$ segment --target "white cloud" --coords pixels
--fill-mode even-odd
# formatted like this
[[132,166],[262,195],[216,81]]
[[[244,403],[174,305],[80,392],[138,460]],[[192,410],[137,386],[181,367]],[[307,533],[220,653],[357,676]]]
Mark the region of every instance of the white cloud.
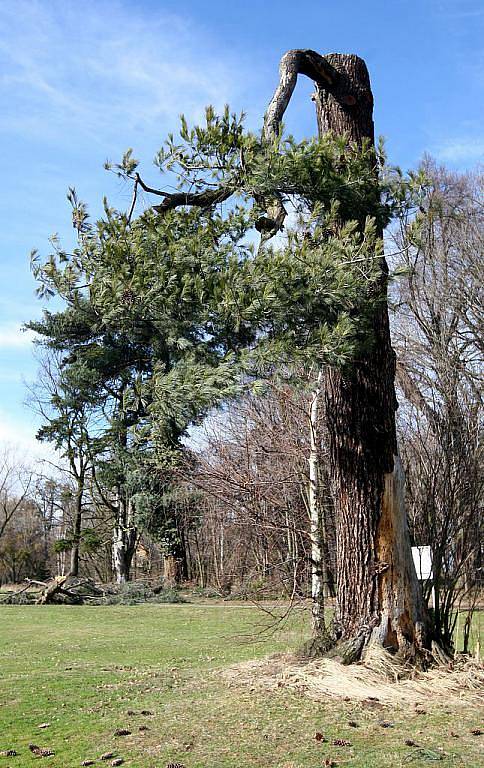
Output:
[[57,465],[59,462],[59,458],[52,446],[48,444],[41,443],[35,439],[36,427],[33,423],[29,424],[14,419],[8,416],[4,411],[0,410],[0,452],[7,449],[12,451],[21,459],[23,463],[29,466],[35,467],[36,471],[42,471],[42,467],[44,463],[49,466],[52,464]]
[[183,111],[191,119],[198,119],[205,104],[212,103],[219,108],[226,102],[234,99],[240,87],[248,78],[228,52],[222,52],[204,32],[193,27],[191,23],[158,7],[147,18],[134,5],[115,2],[99,2],[67,3],[54,0],[48,3],[31,0],[4,0],[0,5],[0,25],[3,29],[0,46],[4,75],[0,79],[1,92],[15,94],[15,112],[8,109],[8,99],[0,119],[0,127],[53,137],[60,136],[69,140],[69,129],[98,143],[121,133],[158,132],[160,140],[167,127]]
[[35,333],[29,330],[24,331],[20,325],[15,323],[7,323],[0,326],[0,350],[11,349],[24,349],[30,347],[36,335]]
[[449,139],[441,143],[434,148],[432,153],[440,160],[452,163],[472,163],[484,160],[484,140],[480,137],[459,137],[461,138]]

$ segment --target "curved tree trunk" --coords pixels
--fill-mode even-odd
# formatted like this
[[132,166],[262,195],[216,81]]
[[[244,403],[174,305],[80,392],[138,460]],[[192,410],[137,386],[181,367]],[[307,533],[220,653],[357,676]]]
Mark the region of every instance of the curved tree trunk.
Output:
[[[391,345],[387,304],[387,265],[382,257],[382,276],[378,288],[384,301],[376,302],[371,323],[371,349],[347,371],[330,368],[324,373],[325,410],[330,452],[330,476],[336,514],[337,542],[337,602],[334,624],[337,639],[342,642],[342,656],[348,662],[358,659],[370,641],[410,657],[428,645],[426,612],[413,564],[404,503],[404,479],[397,449],[395,421],[396,400],[394,384],[395,372],[395,355]],[[331,54],[322,57],[312,51],[290,51],[281,60],[281,81],[267,112],[265,130],[269,136],[277,131],[299,73],[309,75],[316,83],[315,104],[320,135],[329,132],[339,135],[345,134],[350,142],[374,141],[373,100],[368,72],[364,61],[355,55]]]

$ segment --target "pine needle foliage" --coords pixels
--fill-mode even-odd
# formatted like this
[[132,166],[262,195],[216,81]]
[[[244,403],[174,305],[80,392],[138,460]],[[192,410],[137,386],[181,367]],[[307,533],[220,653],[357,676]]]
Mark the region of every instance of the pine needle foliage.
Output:
[[[101,400],[115,386],[122,390],[124,412],[133,414],[128,427],[149,443],[164,442],[169,431],[178,438],[190,424],[199,421],[212,406],[234,396],[278,367],[298,361],[346,366],[371,343],[365,320],[379,296],[382,247],[381,232],[396,210],[406,205],[424,180],[386,169],[382,152],[349,144],[344,137],[327,137],[299,142],[282,134],[270,142],[244,128],[243,117],[226,110],[219,116],[208,106],[203,125],[192,127],[182,117],[179,137],[169,136],[154,160],[168,188],[187,195],[213,193],[208,204],[171,206],[172,192],[157,191],[156,204],[134,216],[113,208],[105,200],[103,217],[94,223],[73,189],[68,192],[78,239],[76,250],[68,254],[54,238],[52,252],[44,262],[35,251],[32,257],[33,271],[39,283],[39,295],[61,297],[66,308],[27,325],[43,337],[45,344],[63,353],[65,369],[85,385],[86,397]],[[261,241],[255,225],[274,198],[291,210],[284,231],[268,242]],[[136,187],[142,181],[131,149],[119,163],[105,166]]]

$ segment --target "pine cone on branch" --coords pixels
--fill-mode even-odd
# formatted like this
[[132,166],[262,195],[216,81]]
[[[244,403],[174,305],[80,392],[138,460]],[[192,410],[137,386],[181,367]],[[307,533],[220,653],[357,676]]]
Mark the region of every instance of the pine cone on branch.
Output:
[[122,299],[125,304],[129,307],[132,306],[136,298],[134,292],[130,289],[128,288],[123,291],[122,295]]

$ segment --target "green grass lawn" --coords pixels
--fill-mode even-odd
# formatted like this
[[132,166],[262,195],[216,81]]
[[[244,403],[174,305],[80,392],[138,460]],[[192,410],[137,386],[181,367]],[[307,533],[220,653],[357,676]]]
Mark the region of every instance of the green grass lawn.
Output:
[[[5,606],[0,609],[0,749],[15,748],[19,756],[0,759],[0,768],[35,766],[38,760],[27,748],[30,742],[55,750],[55,756],[40,761],[51,768],[70,768],[109,751],[120,757],[132,768],[164,768],[170,761],[182,763],[188,768],[241,768],[245,766],[280,768],[321,768],[329,757],[339,765],[374,768],[431,765],[439,747],[445,751],[439,764],[475,768],[483,764],[478,755],[482,737],[469,734],[483,715],[471,707],[457,710],[431,709],[421,716],[404,709],[371,710],[355,702],[330,700],[316,703],[286,689],[271,693],[253,689],[230,687],[218,671],[226,666],[273,652],[293,649],[303,642],[305,622],[295,614],[288,624],[268,634],[262,632],[269,622],[262,612],[249,606],[184,604],[92,607],[48,606]],[[314,739],[319,730],[329,739],[342,738],[351,741],[351,747],[338,747]],[[430,751],[426,754],[404,744],[409,737]],[[117,728],[127,728],[131,735],[114,737]],[[394,727],[383,729],[378,723],[382,718],[392,722]],[[152,715],[128,714],[128,710],[150,710]],[[347,725],[352,719],[360,725],[356,728]],[[40,723],[50,723],[47,729],[39,729]]]

